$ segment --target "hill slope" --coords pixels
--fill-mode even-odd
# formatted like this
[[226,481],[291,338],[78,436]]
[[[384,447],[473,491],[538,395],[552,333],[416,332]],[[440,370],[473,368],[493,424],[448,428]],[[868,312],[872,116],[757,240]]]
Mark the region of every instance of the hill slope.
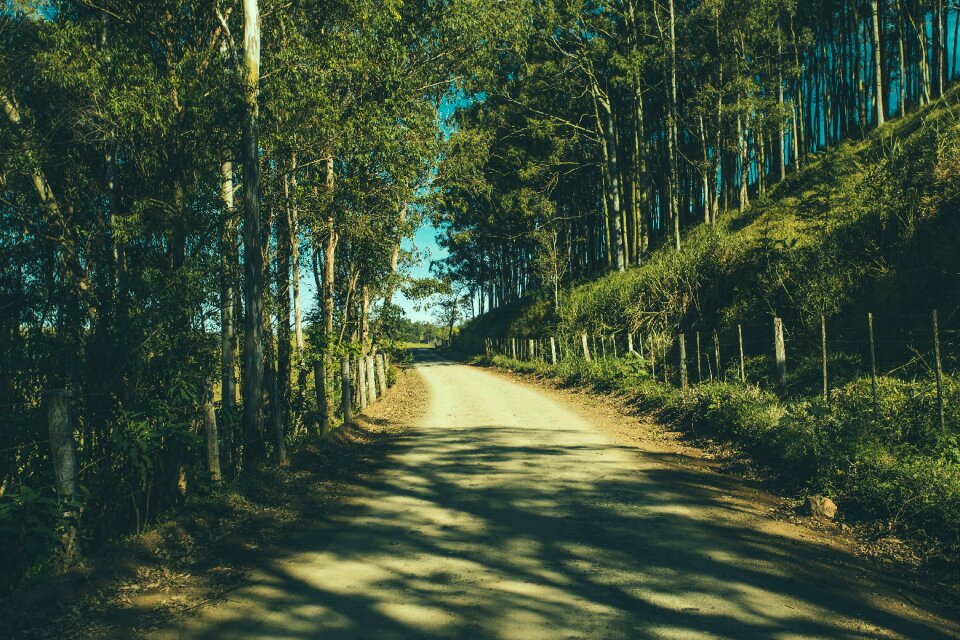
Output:
[[[954,91],[924,111],[893,122],[862,140],[850,141],[816,157],[802,171],[792,174],[746,212],[726,211],[714,228],[703,226],[686,235],[680,253],[667,246],[655,248],[641,266],[566,289],[557,311],[546,298],[481,316],[463,332],[463,346],[478,350],[486,336],[575,335],[582,331],[616,335],[622,348],[629,330],[661,340],[660,334],[719,331],[721,343],[730,342],[737,323],[743,326],[748,357],[766,354],[772,349],[771,317],[783,317],[794,356],[819,350],[821,313],[827,317],[830,342],[844,379],[868,366],[862,359],[866,337],[866,312],[874,312],[880,359],[891,369],[905,364],[930,332],[930,310],[939,307],[945,340],[960,326],[957,308],[960,297],[960,253],[956,250],[960,227],[960,93]],[[804,391],[810,381],[797,376],[794,390]],[[753,373],[762,378],[769,373],[759,366]],[[951,366],[953,349],[944,348]]]

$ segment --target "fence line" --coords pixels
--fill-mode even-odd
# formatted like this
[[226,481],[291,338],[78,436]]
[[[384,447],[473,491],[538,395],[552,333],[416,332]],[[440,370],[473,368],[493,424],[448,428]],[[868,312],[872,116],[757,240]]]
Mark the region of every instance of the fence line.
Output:
[[[911,369],[915,378],[924,371],[935,379],[940,426],[945,430],[944,363],[943,336],[960,336],[960,328],[941,328],[938,313],[934,310],[928,315],[926,328],[904,324],[903,319],[917,321],[921,314],[895,314],[878,318],[883,328],[878,339],[874,314],[868,311],[860,320],[861,336],[855,337],[849,318],[834,318],[828,331],[827,318],[821,314],[819,326],[807,327],[799,322],[791,326],[780,316],[772,317],[766,327],[756,322],[737,322],[731,326],[711,330],[696,324],[692,330],[673,333],[632,331],[624,329],[535,336],[508,336],[487,338],[484,343],[487,356],[500,355],[519,360],[558,364],[575,357],[588,361],[638,357],[652,378],[685,391],[690,385],[717,380],[738,381],[743,384],[768,385],[782,395],[798,394],[818,396],[826,403],[831,402],[831,388],[865,374],[870,376],[873,409],[878,412],[879,356],[884,355],[884,362],[899,361],[886,375],[899,371],[908,380]],[[956,368],[960,363],[957,353],[960,340],[952,339],[948,362]],[[791,356],[795,364],[788,367]],[[864,359],[869,365],[864,372]]]

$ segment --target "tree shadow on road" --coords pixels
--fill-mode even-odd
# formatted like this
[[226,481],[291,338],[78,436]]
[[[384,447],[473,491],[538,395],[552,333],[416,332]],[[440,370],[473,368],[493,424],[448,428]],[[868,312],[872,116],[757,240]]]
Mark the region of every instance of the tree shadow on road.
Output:
[[[322,521],[288,533],[281,548],[256,559],[260,581],[211,614],[184,622],[183,637],[208,638],[646,638],[937,638],[957,637],[955,630],[905,604],[895,607],[878,595],[896,593],[897,585],[860,560],[818,541],[772,534],[757,526],[742,482],[677,463],[677,456],[645,453],[626,466],[614,447],[516,446],[517,427],[489,426],[404,433],[390,438],[390,462],[380,472],[354,482],[349,492],[366,499],[353,500]],[[553,470],[530,482],[529,467]],[[535,634],[518,635],[518,629],[539,629]],[[584,459],[592,461],[585,475],[581,467]]]

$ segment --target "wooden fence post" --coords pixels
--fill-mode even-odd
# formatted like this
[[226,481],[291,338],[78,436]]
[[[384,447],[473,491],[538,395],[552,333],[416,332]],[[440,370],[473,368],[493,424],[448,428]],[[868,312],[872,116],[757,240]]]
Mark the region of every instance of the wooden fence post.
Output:
[[592,360],[590,350],[588,344],[588,338],[587,333],[581,333],[582,343],[582,348],[584,357],[587,362],[591,362]]
[[785,341],[784,336],[783,323],[781,318],[774,317],[775,359],[778,379],[778,383],[782,391],[786,391],[786,376],[787,372],[786,367]]
[[550,340],[551,358],[551,364],[556,366],[557,362],[557,358],[556,345],[555,339],[552,335],[549,339]]
[[822,379],[823,387],[822,391],[824,404],[829,404],[828,364],[827,342],[826,333],[826,325],[825,314],[821,314],[821,335],[822,357]]
[[879,417],[878,395],[876,365],[876,359],[872,311],[868,315],[868,324],[869,344],[871,364],[872,392],[873,405],[874,409],[875,417]]
[[678,337],[679,351],[680,382],[682,392],[686,394],[688,387],[688,377],[686,351],[685,335],[681,332]]
[[319,428],[319,437],[324,438],[329,431],[329,413],[326,389],[325,355],[322,354],[320,358],[314,362],[315,392],[318,412]]
[[379,380],[380,396],[384,397],[387,391],[386,360],[385,355],[381,353],[376,356],[377,371]]
[[353,421],[352,392],[351,383],[350,360],[349,356],[345,355],[341,357],[341,376],[342,398],[342,408],[344,423],[349,423]]
[[936,382],[938,401],[939,420],[941,431],[945,432],[946,428],[945,421],[945,414],[942,379],[942,366],[939,330],[938,314],[937,310],[933,310],[932,314],[935,362]]
[[[65,389],[47,391],[46,397],[51,451],[55,474],[57,494],[61,501],[69,500],[79,493],[76,454],[69,409],[69,396]],[[76,559],[78,550],[76,524],[79,514],[69,508],[64,513],[69,523],[62,539],[62,563],[64,567],[68,566]]]
[[738,340],[739,344],[740,366],[740,375],[741,383],[744,384],[745,382],[745,360],[744,353],[743,338],[742,325],[738,323]]
[[366,358],[366,364],[369,402],[372,406],[377,400],[377,390],[375,368],[375,357],[369,354]]

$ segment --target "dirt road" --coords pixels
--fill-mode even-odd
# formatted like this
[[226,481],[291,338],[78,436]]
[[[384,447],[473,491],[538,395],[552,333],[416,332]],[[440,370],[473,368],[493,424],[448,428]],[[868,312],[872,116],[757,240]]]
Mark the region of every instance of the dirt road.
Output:
[[227,601],[197,609],[171,627],[154,632],[150,638],[501,639],[675,638],[784,639],[797,638],[959,638],[958,627],[923,610],[872,569],[806,528],[772,521],[753,491],[737,481],[687,465],[678,456],[627,447],[566,400],[478,368],[431,360],[416,365],[431,395],[428,413],[394,444],[388,464],[332,519],[304,528],[284,550],[265,559],[254,584],[229,594]]

